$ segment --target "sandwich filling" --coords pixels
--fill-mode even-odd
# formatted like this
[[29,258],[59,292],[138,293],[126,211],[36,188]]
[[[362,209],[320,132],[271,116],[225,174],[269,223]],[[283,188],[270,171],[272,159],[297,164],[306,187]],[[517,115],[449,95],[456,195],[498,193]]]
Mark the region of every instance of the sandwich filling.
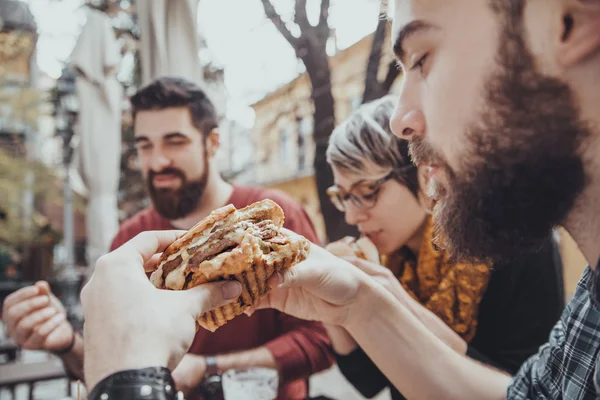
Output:
[[289,243],[289,238],[285,235],[280,234],[280,229],[283,223],[283,216],[278,206],[274,207],[272,202],[268,201],[259,203],[241,210],[237,210],[232,206],[228,206],[221,209],[213,224],[202,229],[192,228],[185,237],[180,238],[181,242],[171,250],[166,258],[160,261],[159,269],[152,274],[151,280],[158,287],[176,290],[187,289],[193,275],[199,272],[206,276],[206,280],[214,280],[229,252],[239,246],[247,235],[252,235],[254,241],[258,243],[263,254],[268,254],[281,248]]

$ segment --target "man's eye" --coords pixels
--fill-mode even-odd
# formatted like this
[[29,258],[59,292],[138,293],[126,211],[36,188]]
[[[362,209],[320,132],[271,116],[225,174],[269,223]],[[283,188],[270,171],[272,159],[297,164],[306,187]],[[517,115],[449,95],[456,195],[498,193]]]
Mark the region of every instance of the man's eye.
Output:
[[138,151],[145,151],[151,149],[152,146],[149,144],[137,144],[136,147]]
[[167,143],[169,144],[167,145],[174,146],[181,146],[187,143],[188,142],[182,141],[172,141]]
[[411,68],[411,70],[420,70],[422,73],[423,66],[429,55],[429,53],[425,53]]

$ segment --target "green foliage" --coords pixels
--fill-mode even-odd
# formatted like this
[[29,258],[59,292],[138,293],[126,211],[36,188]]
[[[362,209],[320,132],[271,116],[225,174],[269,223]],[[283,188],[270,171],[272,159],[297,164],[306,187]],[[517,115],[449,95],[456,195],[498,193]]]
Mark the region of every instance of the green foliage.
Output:
[[60,185],[56,184],[60,182],[53,172],[40,162],[30,161],[24,158],[10,154],[4,150],[0,150],[0,185],[1,189],[0,202],[0,243],[16,246],[37,240],[37,235],[41,229],[47,226],[48,222],[40,213],[34,210],[29,219],[25,220],[23,213],[23,206],[27,189],[31,190],[36,202],[60,202]]

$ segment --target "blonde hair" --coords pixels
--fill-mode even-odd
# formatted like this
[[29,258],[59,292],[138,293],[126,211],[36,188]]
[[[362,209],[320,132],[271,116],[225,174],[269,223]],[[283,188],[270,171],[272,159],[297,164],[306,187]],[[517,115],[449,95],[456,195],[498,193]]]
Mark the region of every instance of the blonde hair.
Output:
[[329,164],[341,170],[354,174],[361,174],[366,165],[374,165],[384,170],[397,171],[399,181],[407,186],[416,195],[418,190],[417,168],[412,164],[408,151],[408,142],[393,135],[390,126],[390,119],[393,114],[397,100],[395,96],[388,95],[377,100],[361,105],[341,124],[331,134],[326,155]]

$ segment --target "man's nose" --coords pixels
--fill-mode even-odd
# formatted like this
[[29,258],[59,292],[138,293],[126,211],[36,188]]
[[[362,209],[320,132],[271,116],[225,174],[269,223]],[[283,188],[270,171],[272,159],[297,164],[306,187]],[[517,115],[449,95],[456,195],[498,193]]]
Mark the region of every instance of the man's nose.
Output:
[[170,166],[171,166],[172,163],[170,159],[159,153],[157,153],[152,157],[151,164],[151,169],[155,172],[159,172]]
[[415,135],[422,136],[425,134],[425,129],[426,125],[424,116],[422,112],[414,108],[407,108],[399,104],[396,109],[390,121],[390,127],[393,133],[398,137],[407,140],[411,140]]

